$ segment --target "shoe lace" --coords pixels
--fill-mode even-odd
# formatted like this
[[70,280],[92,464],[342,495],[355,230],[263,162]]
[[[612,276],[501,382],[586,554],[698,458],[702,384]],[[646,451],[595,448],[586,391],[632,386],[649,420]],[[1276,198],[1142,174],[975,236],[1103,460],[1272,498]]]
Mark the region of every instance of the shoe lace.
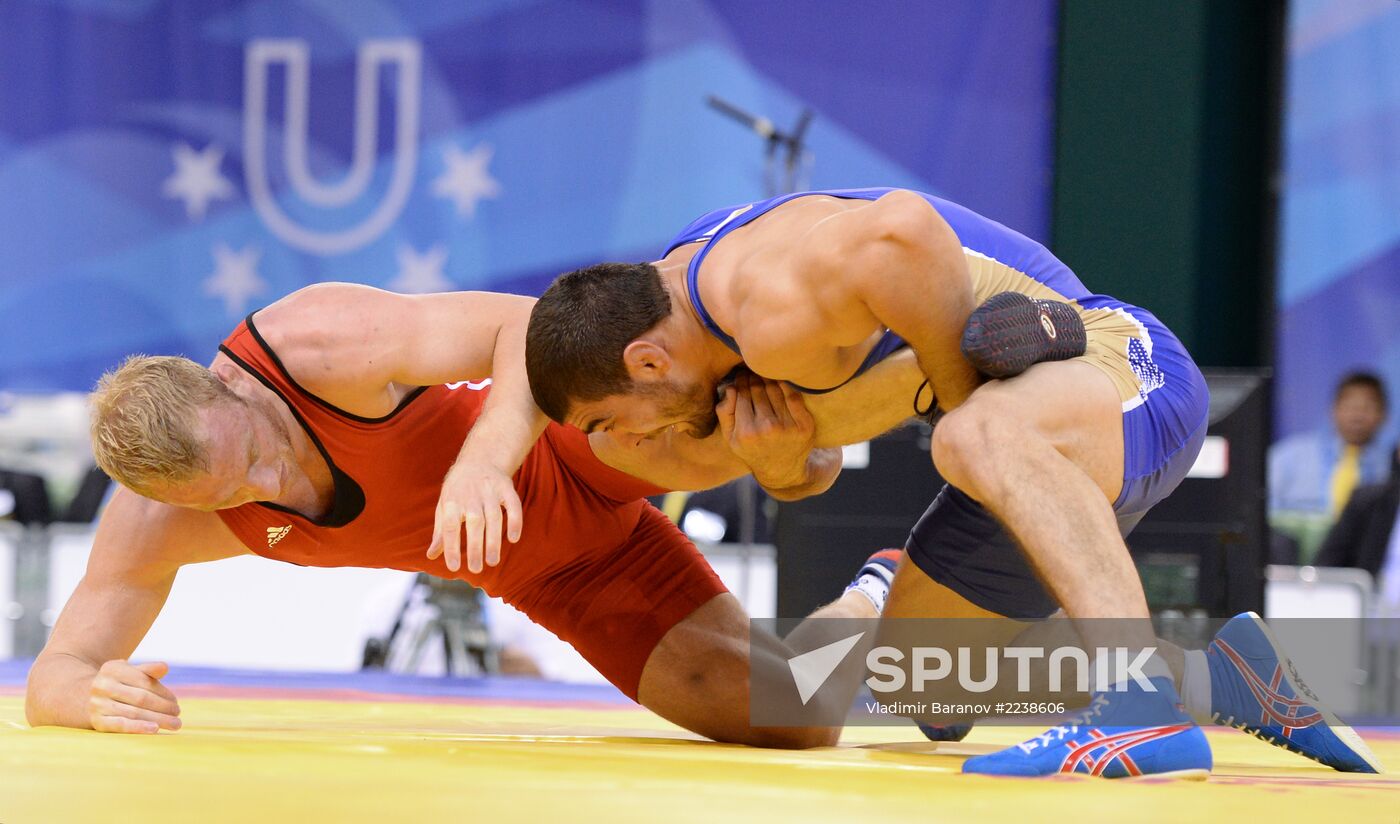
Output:
[[1049,730],[1018,745],[1023,752],[1029,753],[1040,747],[1049,746],[1053,743],[1057,743],[1072,735],[1077,734],[1080,728],[1087,726],[1097,717],[1101,715],[1108,702],[1104,696],[1096,695],[1088,708],[1081,712],[1066,719],[1069,723],[1050,728]]

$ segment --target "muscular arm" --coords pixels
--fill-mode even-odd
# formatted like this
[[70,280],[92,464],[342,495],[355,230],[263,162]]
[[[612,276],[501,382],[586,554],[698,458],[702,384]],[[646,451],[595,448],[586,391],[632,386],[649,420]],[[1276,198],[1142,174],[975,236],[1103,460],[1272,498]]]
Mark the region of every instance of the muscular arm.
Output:
[[[471,291],[423,295],[403,295],[356,284],[329,283],[303,288],[259,312],[253,320],[300,384],[334,405],[372,418],[391,412],[409,388],[493,377],[492,402],[503,396],[530,398],[524,372],[524,330],[535,299],[524,296]],[[531,400],[529,413],[539,415]]]
[[[595,432],[589,436],[590,444],[598,458],[611,467],[669,490],[699,491],[722,485],[753,472],[725,445],[719,433],[702,440],[671,433],[630,446],[620,444],[605,433]],[[797,500],[824,492],[835,480],[841,468],[841,450],[837,448],[812,449],[802,466],[802,476],[789,485],[763,488],[775,499],[785,501]]]
[[836,212],[817,222],[802,235],[782,242],[778,254],[756,257],[754,263],[771,273],[766,279],[748,279],[762,284],[746,297],[739,317],[740,343],[750,367],[764,375],[829,386],[848,377],[858,359],[842,361],[838,353],[864,354],[866,342],[883,327],[892,330],[911,345],[941,405],[946,411],[962,403],[978,385],[978,375],[960,352],[961,334],[974,307],[974,292],[961,244],[951,228],[925,199],[911,192],[896,191],[869,204]]
[[725,390],[725,399],[716,410],[721,424],[708,438],[698,439],[668,430],[658,437],[625,444],[600,431],[588,436],[595,454],[610,466],[670,490],[706,490],[751,473],[772,497],[788,502],[824,492],[833,484],[841,468],[841,450],[834,448],[813,448],[815,425],[800,395],[787,387],[752,376],[743,376]]
[[669,431],[660,436],[625,446],[604,431],[589,434],[589,442],[596,456],[606,464],[623,472],[669,490],[695,491],[713,488],[748,474],[749,470],[724,444],[718,432],[702,440]]
[[490,376],[494,383],[487,403],[445,479],[435,518],[434,537],[426,552],[431,560],[444,555],[448,570],[459,569],[462,528],[465,521],[468,565],[474,573],[499,561],[503,508],[509,540],[517,540],[522,527],[519,500],[510,480],[548,422],[531,397],[524,364],[524,340],[533,298],[484,292],[459,292],[424,295],[401,295],[354,284],[323,284],[301,290],[258,314],[257,323],[276,326],[277,339],[265,329],[264,334],[287,362],[295,355],[294,375],[304,386],[339,407],[374,418],[391,412],[409,388]]
[[110,714],[93,688],[105,663],[125,660],[146,634],[165,602],[180,565],[234,556],[246,552],[215,514],[177,508],[147,500],[125,489],[119,489],[104,513],[98,527],[86,574],[60,615],[50,639],[30,670],[26,694],[26,716],[31,726],[56,725],[89,729],[98,718],[100,728],[116,731],[142,731],[143,724],[136,719]]
[[380,341],[392,353],[386,366],[388,379],[412,385],[428,385],[491,376],[493,386],[482,413],[467,437],[458,459],[487,464],[506,476],[514,474],[549,421],[533,402],[525,370],[525,333],[535,298],[479,291],[412,296],[391,295],[396,315],[394,327],[408,332]]

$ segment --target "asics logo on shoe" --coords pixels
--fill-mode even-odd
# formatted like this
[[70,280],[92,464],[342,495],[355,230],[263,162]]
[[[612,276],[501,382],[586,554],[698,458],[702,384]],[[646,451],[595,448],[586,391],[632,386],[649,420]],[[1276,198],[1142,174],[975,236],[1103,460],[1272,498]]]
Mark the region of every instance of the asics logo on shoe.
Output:
[[1097,729],[1088,730],[1090,740],[1082,744],[1073,740],[1069,742],[1070,750],[1060,765],[1059,772],[1064,773],[1086,772],[1094,776],[1102,776],[1116,761],[1130,777],[1143,776],[1144,772],[1129,754],[1136,748],[1192,729],[1191,725],[1171,725],[1130,730],[1115,734],[1106,734]]
[[[1271,678],[1267,681],[1253,670],[1242,655],[1223,639],[1217,638],[1213,643],[1237,670],[1259,706],[1260,716],[1256,723],[1263,725],[1274,723],[1280,725],[1283,737],[1290,737],[1294,730],[1305,728],[1322,721],[1322,714],[1307,702],[1280,692],[1284,678],[1282,668],[1275,665]],[[1290,672],[1297,676],[1290,660]]]

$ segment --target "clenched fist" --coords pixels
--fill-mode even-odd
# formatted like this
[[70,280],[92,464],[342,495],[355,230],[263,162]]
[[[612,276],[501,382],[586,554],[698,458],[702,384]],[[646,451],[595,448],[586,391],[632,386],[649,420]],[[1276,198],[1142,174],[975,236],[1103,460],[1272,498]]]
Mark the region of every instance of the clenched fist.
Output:
[[767,380],[756,375],[745,373],[738,376],[733,384],[725,387],[723,397],[716,409],[722,433],[730,449],[751,471],[760,484],[770,490],[796,486],[805,482],[808,476],[807,460],[815,441],[815,423],[800,393],[785,383]]

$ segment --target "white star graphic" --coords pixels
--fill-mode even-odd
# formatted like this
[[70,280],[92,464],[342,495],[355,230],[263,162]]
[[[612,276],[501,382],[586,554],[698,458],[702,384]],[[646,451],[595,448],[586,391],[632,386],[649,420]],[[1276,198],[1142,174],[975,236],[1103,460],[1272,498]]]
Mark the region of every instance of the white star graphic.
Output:
[[487,166],[494,154],[493,146],[484,143],[476,146],[468,152],[463,152],[455,146],[449,145],[442,154],[446,167],[443,173],[433,181],[432,189],[434,196],[452,199],[460,216],[474,217],[477,205],[481,199],[495,199],[502,191],[499,182],[490,175]]
[[227,313],[235,317],[242,315],[251,296],[265,292],[268,286],[255,270],[261,253],[256,247],[249,246],[235,252],[228,245],[220,243],[212,249],[216,270],[204,281],[203,290],[206,295],[222,299]]
[[228,199],[234,196],[233,184],[218,170],[225,151],[212,143],[202,151],[197,151],[187,144],[179,143],[172,148],[172,155],[176,168],[174,173],[163,182],[163,193],[168,198],[184,200],[187,217],[193,220],[202,221],[211,200]]
[[447,257],[447,250],[436,244],[420,254],[411,247],[403,244],[397,252],[399,271],[396,277],[389,285],[390,289],[396,292],[417,294],[450,291],[456,286],[444,275],[443,270]]

